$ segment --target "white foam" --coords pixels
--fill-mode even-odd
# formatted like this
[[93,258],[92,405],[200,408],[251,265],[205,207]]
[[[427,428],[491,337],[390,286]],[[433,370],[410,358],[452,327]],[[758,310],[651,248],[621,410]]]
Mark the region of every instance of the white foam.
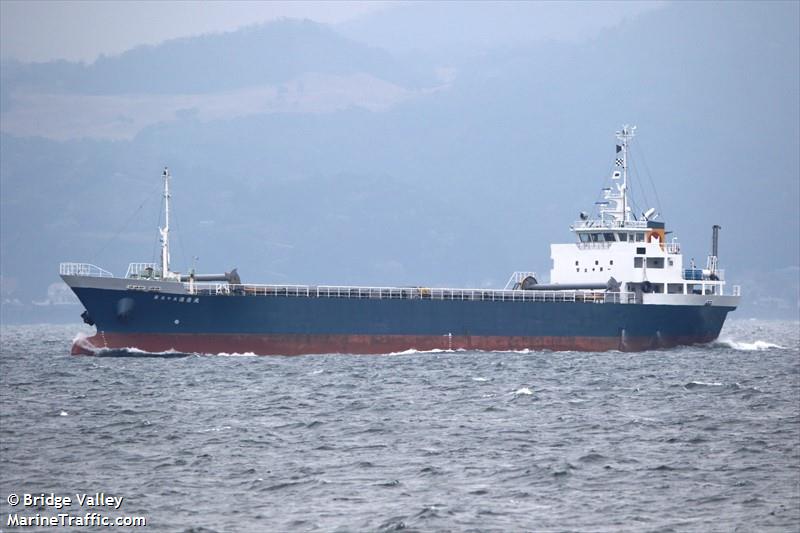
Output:
[[513,392],[513,394],[518,395],[532,395],[532,391],[527,387],[523,387]]
[[472,380],[478,382],[487,382],[488,380],[487,378],[479,377],[473,377]]
[[732,348],[736,350],[745,351],[761,351],[771,349],[785,349],[782,346],[764,341],[758,340],[754,342],[744,342],[727,339],[721,339],[716,342],[717,344]]
[[59,416],[68,416],[68,413],[67,412],[62,410],[61,412],[60,410]]
[[155,352],[151,352],[133,347],[111,348],[98,348],[94,346],[90,346],[96,354],[101,355],[109,353],[114,353],[123,352],[131,354],[154,355],[171,355],[182,354],[185,352],[181,352],[174,349],[170,349],[165,351]]
[[73,343],[77,343],[84,342],[88,337],[87,333],[81,332],[77,332],[73,338]]
[[83,332],[77,332],[73,338],[72,344],[78,346],[84,350],[88,352],[92,353],[96,352],[98,348],[89,341],[89,335]]
[[688,384],[690,385],[701,386],[722,386],[725,384],[718,382],[710,382],[696,381],[692,381]]
[[211,357],[219,356],[220,357],[257,357],[258,355],[252,352],[248,352],[240,353],[236,352],[230,353],[225,352],[215,353],[208,353],[186,352],[180,351],[173,348],[163,351],[153,352],[134,347],[112,348],[102,348],[98,349],[92,346],[97,354],[124,352],[129,354],[157,356],[184,355],[195,355]]
[[[407,355],[418,354],[441,353],[452,353],[456,350],[435,349],[427,350],[408,349],[403,351],[395,352],[391,352],[386,355]],[[458,351],[463,351],[462,349]]]

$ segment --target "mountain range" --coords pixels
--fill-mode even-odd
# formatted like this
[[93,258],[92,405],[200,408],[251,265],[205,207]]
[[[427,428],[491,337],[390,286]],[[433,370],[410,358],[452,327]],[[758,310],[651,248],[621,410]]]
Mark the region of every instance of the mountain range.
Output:
[[[550,267],[548,243],[571,241],[569,225],[595,202],[613,167],[615,130],[628,121],[639,126],[634,148],[636,205],[639,212],[655,206],[688,257],[703,263],[709,250],[712,224],[722,224],[721,260],[731,283],[743,284],[742,316],[798,318],[800,159],[800,44],[798,3],[667,3],[585,30],[583,19],[558,39],[551,34],[526,36],[519,18],[534,16],[530,10],[506,15],[510,36],[487,30],[473,43],[459,19],[414,3],[396,20],[381,13],[335,28],[308,21],[284,20],[230,32],[175,40],[86,63],[3,63],[0,84],[2,123],[0,138],[0,294],[4,322],[77,315],[56,275],[59,261],[93,262],[121,274],[128,262],[155,260],[162,166],[172,169],[175,216],[174,268],[221,272],[237,266],[245,282],[466,286],[502,286],[512,270],[536,270],[544,280]],[[417,25],[423,38],[400,42]]]

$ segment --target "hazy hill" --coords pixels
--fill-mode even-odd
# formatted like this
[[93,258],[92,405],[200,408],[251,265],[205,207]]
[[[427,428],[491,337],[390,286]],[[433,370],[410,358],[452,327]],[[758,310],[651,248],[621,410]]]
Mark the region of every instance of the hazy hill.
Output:
[[[142,127],[130,140],[78,139],[59,141],[15,135],[6,130],[0,141],[3,300],[24,306],[45,299],[60,260],[92,261],[122,273],[128,262],[154,259],[161,165],[173,168],[178,238],[172,253],[176,268],[186,270],[197,255],[201,271],[220,271],[237,265],[245,281],[384,284],[503,285],[511,270],[535,269],[546,279],[550,265],[548,243],[571,240],[568,227],[580,210],[590,208],[613,165],[614,130],[624,122],[638,123],[641,133],[634,151],[641,180],[635,183],[638,208],[658,206],[688,255],[704,262],[713,222],[722,224],[722,258],[730,280],[744,282],[747,299],[739,316],[797,316],[798,286],[798,116],[798,5],[785,4],[677,4],[644,14],[588,41],[464,47],[452,62],[437,54],[397,55],[359,45],[313,25],[327,40],[327,57],[342,57],[337,69],[412,87],[406,96],[377,109],[358,102],[326,111],[287,110],[211,118],[190,109]],[[231,43],[246,42],[249,30],[219,38],[206,37],[136,51],[102,61],[109,73],[129,62],[130,73],[180,52],[193,65],[229,54]],[[310,39],[306,22],[281,25],[282,46]],[[70,92],[119,91],[125,87],[88,77]],[[397,75],[435,69],[448,74],[430,85],[413,86],[414,76]],[[160,82],[154,76],[136,90],[168,93],[184,76]],[[284,76],[299,76],[319,67],[309,58],[288,62]],[[283,56],[282,49],[257,46],[245,55]],[[187,90],[215,90],[217,80],[196,80]],[[228,76],[250,80],[249,67],[238,65]],[[15,86],[14,70],[3,70],[4,87]]]
[[[246,28],[233,32],[177,39],[155,46],[140,46],[117,56],[103,57],[90,64],[62,61],[28,64],[9,62],[3,63],[2,80],[5,94],[20,89],[37,92],[96,94],[123,94],[204,93],[286,81],[308,72],[335,74],[368,73],[389,81],[409,86],[431,83],[433,75],[418,68],[413,64],[401,63],[383,50],[353,41],[318,23],[288,19]],[[4,108],[13,102],[4,99]]]

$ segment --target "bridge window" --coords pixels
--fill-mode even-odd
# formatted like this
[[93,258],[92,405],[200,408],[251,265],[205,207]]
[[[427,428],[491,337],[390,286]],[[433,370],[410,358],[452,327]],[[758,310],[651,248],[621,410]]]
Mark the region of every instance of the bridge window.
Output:
[[646,262],[647,268],[662,269],[664,268],[664,259],[662,258],[648,257]]
[[638,232],[635,234],[635,238],[636,242],[644,242],[644,233],[642,232]]
[[589,238],[588,234],[584,233],[579,233],[578,235],[580,242],[584,243],[589,242]]
[[640,255],[644,255],[646,253],[646,249],[643,247],[637,247],[636,252],[636,253]]
[[599,240],[599,235],[595,233],[591,233],[593,234],[589,234],[590,240],[592,242],[598,242]]
[[614,234],[612,233],[604,233],[603,236],[605,241],[608,242],[612,242],[616,240]]
[[684,284],[676,283],[669,283],[667,287],[667,290],[668,294],[683,294],[684,288]]
[[625,242],[629,239],[627,239],[628,235],[627,233],[618,233],[618,237],[619,241]]

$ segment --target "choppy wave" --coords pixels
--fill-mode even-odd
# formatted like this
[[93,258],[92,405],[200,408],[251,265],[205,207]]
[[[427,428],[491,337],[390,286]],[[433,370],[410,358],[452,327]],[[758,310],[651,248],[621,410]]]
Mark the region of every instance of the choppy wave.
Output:
[[[125,497],[125,508],[147,516],[149,528],[159,531],[212,531],[379,530],[397,527],[415,530],[557,531],[567,525],[578,531],[634,529],[643,522],[652,530],[686,530],[687,520],[674,510],[692,508],[691,528],[701,530],[795,531],[800,521],[796,487],[800,449],[800,373],[797,323],[737,322],[722,337],[738,343],[686,347],[635,354],[612,352],[489,352],[409,351],[398,357],[360,357],[332,354],[310,357],[234,359],[248,354],[155,359],[141,353],[128,358],[71,357],[65,348],[77,327],[4,329],[0,364],[0,440],[4,447],[0,486],[20,494],[104,490]],[[592,506],[586,506],[586,490],[592,492]]]

